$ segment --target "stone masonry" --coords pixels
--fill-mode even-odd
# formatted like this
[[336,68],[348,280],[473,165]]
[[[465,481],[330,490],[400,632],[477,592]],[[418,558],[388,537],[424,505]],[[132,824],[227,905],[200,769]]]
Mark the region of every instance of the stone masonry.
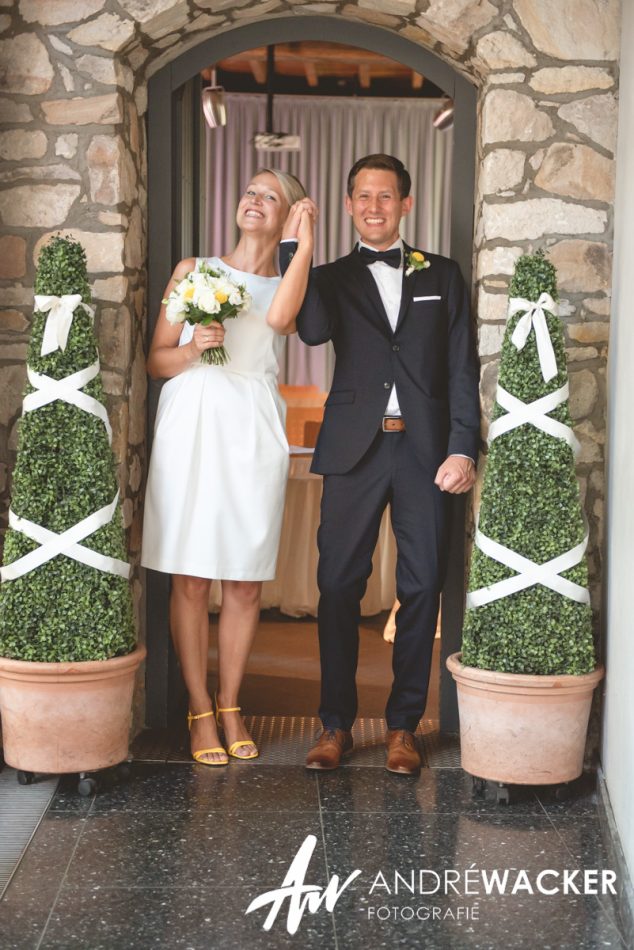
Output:
[[[250,21],[308,14],[339,18],[344,43],[346,22],[361,20],[399,34],[440,56],[477,86],[479,96],[475,223],[475,286],[485,419],[491,408],[504,323],[508,281],[518,254],[545,246],[557,267],[568,312],[565,322],[571,369],[572,410],[582,447],[578,468],[591,530],[590,558],[594,606],[599,607],[602,570],[607,347],[609,331],[616,114],[619,0],[245,0],[0,0],[0,154],[2,161],[0,203],[0,282],[3,300],[0,335],[0,516],[5,523],[32,308],[35,261],[42,243],[54,232],[71,233],[85,245],[98,313],[98,330],[131,557],[138,565],[145,467],[146,231],[146,139],[147,77],[210,36]],[[136,572],[134,586],[139,628],[143,630],[142,585]]]

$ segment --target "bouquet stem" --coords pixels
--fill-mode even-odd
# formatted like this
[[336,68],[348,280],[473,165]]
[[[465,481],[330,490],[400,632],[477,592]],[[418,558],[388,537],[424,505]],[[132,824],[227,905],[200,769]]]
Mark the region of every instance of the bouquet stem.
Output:
[[211,348],[204,351],[201,356],[201,362],[207,364],[220,366],[225,364],[229,361],[229,357],[223,345],[219,347]]

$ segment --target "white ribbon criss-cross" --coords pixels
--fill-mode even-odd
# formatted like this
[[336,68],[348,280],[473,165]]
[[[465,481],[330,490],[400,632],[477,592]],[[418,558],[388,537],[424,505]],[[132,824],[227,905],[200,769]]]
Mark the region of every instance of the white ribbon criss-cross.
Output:
[[111,503],[92,513],[69,529],[59,534],[42,527],[27,519],[16,515],[13,511],[9,511],[9,526],[38,543],[40,547],[0,569],[1,581],[13,580],[37,568],[58,555],[62,554],[96,569],[118,575],[128,580],[130,573],[130,565],[122,560],[101,554],[83,546],[80,542],[111,521],[117,507],[119,496],[118,490]]
[[557,304],[549,294],[544,292],[536,302],[523,298],[510,298],[508,309],[508,318],[521,311],[525,311],[512,332],[511,341],[520,352],[524,347],[532,329],[534,329],[540,366],[543,378],[547,382],[557,375],[557,365],[545,315],[546,310],[555,315],[559,312]]
[[92,365],[60,380],[56,380],[46,375],[37,373],[27,366],[27,379],[36,391],[27,395],[23,401],[23,413],[33,411],[58,399],[64,401],[100,418],[104,424],[110,442],[112,438],[112,430],[105,407],[98,401],[81,390],[88,382],[97,376],[100,370],[99,358]]
[[494,420],[489,427],[488,440],[489,445],[496,438],[523,424],[530,424],[551,436],[566,441],[576,455],[580,449],[580,445],[570,426],[547,415],[569,398],[569,384],[567,381],[562,387],[530,403],[526,403],[511,394],[498,384],[496,396],[497,403],[508,413]]
[[517,572],[515,576],[500,581],[467,594],[467,608],[479,607],[511,595],[537,584],[541,584],[562,595],[583,604],[590,604],[590,593],[586,588],[560,576],[562,572],[579,564],[584,557],[588,542],[588,532],[587,527],[583,541],[568,551],[540,565],[485,536],[478,527],[476,531],[475,544],[485,555]]
[[81,294],[67,294],[62,296],[50,295],[35,295],[34,299],[36,311],[43,313],[48,313],[43,336],[41,350],[42,356],[50,354],[58,349],[65,350],[75,310],[80,303],[94,319],[94,310],[82,301]]
[[[37,543],[39,547],[13,562],[0,568],[0,580],[4,582],[18,578],[60,555],[64,555],[98,570],[118,575],[126,579],[130,576],[130,565],[120,559],[104,555],[83,546],[80,542],[111,521],[117,509],[119,490],[111,503],[94,512],[64,532],[58,534],[10,511],[9,526]],[[58,380],[27,367],[28,380],[35,391],[24,397],[22,413],[28,413],[58,400],[63,401],[99,418],[105,427],[110,444],[112,440],[112,430],[105,407],[97,400],[82,391],[83,387],[100,373],[99,358],[93,364],[71,375]],[[37,310],[48,314],[42,342],[41,356],[66,347],[74,312],[80,303],[94,319],[94,310],[83,302],[80,295],[35,295],[35,303]]]

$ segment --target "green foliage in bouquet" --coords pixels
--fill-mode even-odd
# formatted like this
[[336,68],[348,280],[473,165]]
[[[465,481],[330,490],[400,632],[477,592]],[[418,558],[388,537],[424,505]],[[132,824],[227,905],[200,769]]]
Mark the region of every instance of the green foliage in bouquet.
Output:
[[[135,637],[129,581],[117,575],[100,571],[61,554],[30,572],[0,585],[0,655],[21,660],[49,662],[95,660],[126,654],[134,649]],[[19,425],[17,460],[13,476],[11,507],[14,513],[59,534],[113,501],[117,488],[114,459],[104,424],[99,418],[59,399],[23,415]],[[35,312],[27,362],[33,370],[59,380],[93,364],[98,356],[91,316],[80,304],[75,311],[66,348],[41,357],[41,346],[47,314]],[[81,294],[84,302],[91,302],[84,249],[77,241],[55,236],[40,254],[35,286],[35,294]],[[120,509],[110,522],[80,542],[100,554],[127,560]],[[8,565],[39,546],[19,531],[8,528],[5,537],[3,564]],[[82,390],[103,404],[104,396],[99,374]],[[24,395],[34,391],[28,383]]]
[[[494,439],[490,446],[482,492],[479,526],[484,535],[539,564],[565,553],[583,540],[585,531],[572,450],[564,440],[553,437],[526,423]],[[595,668],[591,608],[538,584],[490,603],[467,609],[463,633],[462,662],[467,666],[503,672],[531,674],[584,674]],[[510,316],[502,348],[498,382],[504,389],[527,404],[565,385],[567,374],[562,325],[558,316],[545,313],[559,374],[546,384],[541,373],[534,331],[520,352],[510,339],[521,314]],[[556,270],[541,252],[519,258],[508,295],[537,301],[543,291],[557,301]],[[514,571],[474,548],[468,590],[473,591],[515,575]],[[560,575],[584,587],[588,584],[586,560]],[[549,414],[570,427],[571,420],[567,401]],[[493,420],[506,413],[496,402]]]

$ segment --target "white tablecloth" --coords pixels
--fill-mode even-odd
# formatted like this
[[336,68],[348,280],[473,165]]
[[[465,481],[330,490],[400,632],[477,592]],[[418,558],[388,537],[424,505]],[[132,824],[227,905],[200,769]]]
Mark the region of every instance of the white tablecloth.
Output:
[[[293,616],[316,615],[319,595],[316,580],[318,553],[316,539],[319,522],[322,478],[309,472],[311,456],[291,455],[281,540],[275,580],[263,583],[262,608],[278,607],[283,613]],[[362,615],[367,616],[391,609],[395,598],[395,579],[396,547],[390,524],[389,513],[386,509],[381,524],[377,545],[373,559],[373,570],[361,607]],[[210,595],[210,611],[218,611],[221,600],[221,584],[214,580]]]

